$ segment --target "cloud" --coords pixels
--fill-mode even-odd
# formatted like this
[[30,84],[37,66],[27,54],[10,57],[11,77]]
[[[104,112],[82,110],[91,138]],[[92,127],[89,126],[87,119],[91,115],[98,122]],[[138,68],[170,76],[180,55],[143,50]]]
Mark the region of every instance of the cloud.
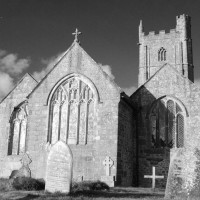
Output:
[[137,89],[137,87],[135,86],[130,86],[132,87],[122,88],[122,89],[128,96],[132,95]]
[[55,56],[53,56],[49,58],[45,59],[43,58],[42,57],[41,62],[43,65],[48,65],[40,71],[33,72],[33,76],[36,80],[40,81],[53,67],[59,59],[63,54],[65,52],[61,53],[60,53]]
[[99,64],[100,66],[103,70],[110,78],[114,80],[115,78],[115,76],[113,75],[111,66],[107,65],[105,65]]
[[14,82],[15,84],[18,75],[20,74],[30,66],[30,59],[28,58],[18,58],[18,56],[17,54],[9,53],[7,51],[0,49],[0,99],[1,99],[8,94],[7,93],[14,87]]
[[30,66],[30,59],[28,58],[23,58],[19,59],[17,54],[7,54],[7,52],[3,50],[0,50],[0,71],[7,73],[10,75],[14,75],[13,76],[21,74],[22,72]]
[[9,74],[2,72],[0,72],[0,100],[7,95],[7,94],[14,86],[14,80]]

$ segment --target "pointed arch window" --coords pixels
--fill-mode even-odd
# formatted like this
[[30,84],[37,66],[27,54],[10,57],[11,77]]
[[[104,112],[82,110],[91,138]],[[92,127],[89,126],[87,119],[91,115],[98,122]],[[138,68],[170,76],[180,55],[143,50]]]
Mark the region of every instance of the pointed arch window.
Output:
[[161,47],[158,52],[158,61],[166,61],[166,49],[165,49],[162,47]]
[[27,102],[25,102],[14,108],[10,118],[10,129],[8,143],[8,155],[18,155],[24,153],[26,149],[25,149],[27,126],[27,118],[28,114],[27,107]]
[[173,100],[165,98],[161,100],[159,100],[154,104],[150,114],[150,126],[151,138],[152,146],[155,148],[161,147],[162,148],[166,147],[173,148],[180,148],[184,146],[184,113],[178,103]]
[[90,141],[92,141],[92,137],[94,122],[94,96],[92,91],[90,87],[83,81],[77,77],[72,77],[61,83],[55,91],[51,99],[50,106],[49,127],[49,131],[47,141],[53,144],[57,141],[61,140],[69,144],[86,144]]

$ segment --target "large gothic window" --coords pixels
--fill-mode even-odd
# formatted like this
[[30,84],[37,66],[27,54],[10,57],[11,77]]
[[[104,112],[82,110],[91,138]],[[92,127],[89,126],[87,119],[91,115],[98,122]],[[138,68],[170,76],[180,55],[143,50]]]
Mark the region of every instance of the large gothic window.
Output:
[[53,144],[57,141],[61,140],[69,144],[86,144],[92,140],[92,136],[94,119],[94,96],[92,91],[90,87],[83,81],[77,77],[72,77],[63,82],[55,91],[51,99],[50,106],[49,131],[48,137],[48,141]]
[[156,101],[151,110],[150,117],[150,125],[151,139],[152,145],[154,148],[161,147],[178,148],[183,147],[184,143],[184,113],[179,104],[176,102],[170,99],[164,98],[164,99]]
[[166,61],[166,50],[162,47],[161,47],[158,52],[158,61]]
[[18,155],[24,153],[25,151],[26,134],[27,130],[27,118],[28,114],[27,109],[27,103],[25,102],[14,108],[10,120],[10,130],[8,144],[8,155]]

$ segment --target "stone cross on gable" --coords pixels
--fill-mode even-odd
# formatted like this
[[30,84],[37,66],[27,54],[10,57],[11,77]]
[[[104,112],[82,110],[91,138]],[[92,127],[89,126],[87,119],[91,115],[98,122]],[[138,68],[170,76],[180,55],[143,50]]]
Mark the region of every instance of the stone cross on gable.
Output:
[[106,168],[106,176],[110,176],[110,170],[113,165],[114,165],[114,161],[108,156],[106,156],[105,161],[104,159],[103,164]]
[[79,32],[77,28],[76,28],[75,32],[71,34],[74,35],[75,35],[75,39],[74,40],[75,42],[79,42],[78,37],[78,36],[83,33]]
[[157,179],[161,179],[165,177],[163,176],[157,176],[155,172],[155,168],[153,165],[152,170],[152,175],[145,175],[144,178],[151,178],[152,180],[152,189],[155,189],[155,180]]

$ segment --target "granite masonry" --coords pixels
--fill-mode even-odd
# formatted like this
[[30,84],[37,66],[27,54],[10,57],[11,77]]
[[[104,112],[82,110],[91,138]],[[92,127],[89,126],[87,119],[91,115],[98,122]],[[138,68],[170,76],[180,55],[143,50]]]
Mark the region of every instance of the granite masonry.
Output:
[[21,159],[25,152],[32,161],[29,165],[32,177],[46,179],[48,158],[51,150],[58,141],[63,141],[70,149],[73,159],[73,180],[77,181],[88,180],[103,180],[112,186],[116,185],[123,186],[134,186],[151,187],[151,179],[145,179],[144,175],[151,175],[153,165],[157,176],[164,176],[164,179],[157,179],[155,185],[164,188],[167,181],[170,159],[177,149],[186,148],[191,144],[195,145],[196,151],[200,148],[199,134],[200,126],[200,89],[194,83],[194,71],[192,49],[191,26],[191,19],[186,14],[176,17],[176,27],[168,32],[161,31],[157,34],[153,32],[145,34],[141,21],[139,27],[139,65],[138,88],[129,98],[106,72],[85,51],[80,44],[78,37],[79,32],[75,31],[75,39],[69,49],[65,52],[47,75],[38,83],[30,74],[26,74],[16,86],[0,103],[0,132],[1,136],[0,149],[0,177],[9,177],[13,170],[21,169]]

